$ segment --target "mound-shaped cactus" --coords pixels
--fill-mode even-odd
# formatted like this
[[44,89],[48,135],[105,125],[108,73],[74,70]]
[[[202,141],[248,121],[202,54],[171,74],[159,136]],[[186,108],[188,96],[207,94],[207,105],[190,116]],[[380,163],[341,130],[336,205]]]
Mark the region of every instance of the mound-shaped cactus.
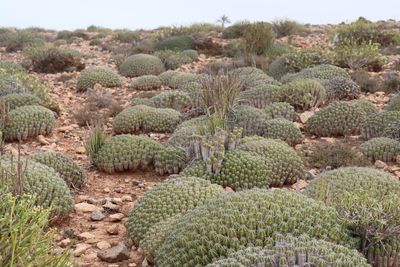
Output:
[[348,103],[356,107],[361,109],[367,116],[370,116],[379,112],[379,109],[371,102],[365,99],[353,99],[355,100],[348,101]]
[[264,110],[249,106],[237,106],[229,115],[229,120],[232,125],[232,129],[234,125],[235,126],[243,129],[243,136],[256,135],[263,135],[265,127],[264,126],[265,122],[270,118],[264,111]]
[[289,267],[306,266],[326,266],[349,267],[366,267],[370,266],[362,255],[358,251],[326,241],[310,238],[306,234],[296,238],[289,234],[285,236],[278,236],[273,244],[265,247],[249,247],[230,254],[225,258],[207,265],[207,267],[250,267],[254,266],[273,267],[285,266]]
[[284,76],[287,74],[292,72],[292,69],[288,65],[286,59],[283,57],[279,57],[274,60],[273,60],[269,66],[267,74],[277,80],[279,80]]
[[326,90],[327,94],[327,98],[330,100],[349,100],[357,98],[361,92],[361,89],[359,85],[349,78],[341,77],[336,77],[336,78],[329,80],[327,80],[322,83]]
[[251,152],[262,156],[265,163],[270,169],[273,175],[273,179],[270,185],[273,186],[280,186],[284,184],[292,184],[304,176],[304,165],[301,158],[292,147],[280,140],[268,139],[260,137],[255,138],[251,137],[243,138],[238,148],[240,150]]
[[187,56],[193,60],[194,60],[198,59],[199,55],[199,54],[196,50],[192,49],[189,49],[182,51],[182,54],[186,56]]
[[142,136],[122,135],[118,135],[107,141],[102,145],[96,154],[94,159],[94,163],[99,169],[108,173],[122,172],[123,171],[141,169],[146,169],[152,166],[155,155],[165,148],[162,145],[155,141],[147,137]]
[[179,89],[182,87],[184,87],[189,84],[193,82],[197,82],[200,80],[200,76],[192,73],[182,72],[177,72],[176,74],[172,76],[169,82],[168,86],[169,86],[174,89]]
[[74,188],[82,188],[84,185],[86,179],[82,169],[70,158],[61,153],[57,152],[47,151],[49,152],[42,152],[36,153],[30,156],[29,159],[38,162],[54,169],[61,177],[65,181],[69,187]]
[[400,141],[400,119],[393,122],[389,123],[389,125],[385,127],[383,132],[382,135],[386,137],[394,139],[398,141]]
[[286,119],[290,121],[295,121],[297,117],[296,113],[293,106],[292,107],[289,103],[283,102],[275,102],[265,106],[264,111],[270,119],[282,118]]
[[346,70],[339,67],[333,65],[323,64],[322,65],[318,65],[313,67],[304,69],[297,73],[285,75],[281,80],[283,82],[291,82],[296,80],[309,79],[330,80],[339,77],[345,78],[349,78],[349,74],[346,71]]
[[177,53],[170,55],[163,60],[163,61],[165,65],[166,69],[170,70],[174,70],[182,66],[183,65],[191,63],[194,60],[188,56],[182,53]]
[[181,36],[175,36],[169,37],[163,40],[157,45],[156,49],[159,50],[172,50],[181,51],[189,49],[192,49],[194,46],[194,41],[192,37],[187,35],[183,35]]
[[156,172],[161,175],[168,174],[177,174],[185,167],[188,160],[185,150],[178,147],[168,146],[156,153],[154,159],[154,165]]
[[396,95],[392,97],[389,102],[385,108],[386,111],[400,111],[400,95]]
[[287,120],[282,118],[277,118],[279,119],[274,119],[266,121],[263,136],[267,138],[278,139],[280,139],[286,142],[291,145],[295,145],[301,143],[303,140],[303,136],[299,128],[297,128],[295,124],[290,121]]
[[298,111],[304,111],[310,108],[314,108],[319,106],[325,102],[326,98],[326,91],[324,87],[318,82],[314,80],[297,80],[283,85],[279,91],[279,97],[280,101],[289,103]]
[[[23,160],[19,163],[14,159],[8,156],[0,158],[0,177],[2,181],[0,184],[0,189],[7,191],[11,190],[17,183],[18,175],[22,176],[21,186],[22,184],[22,192],[34,195],[36,196],[36,203],[41,206],[51,208],[55,214],[61,214],[69,212],[73,209],[73,199],[67,186],[64,180],[58,175],[54,169],[37,162],[30,160]],[[17,171],[18,166],[20,166],[21,172]]]
[[373,161],[380,160],[386,162],[388,162],[396,160],[396,156],[400,155],[400,142],[386,137],[376,137],[378,138],[373,138],[361,144],[360,148],[363,154]]
[[52,111],[44,107],[40,106],[28,105],[30,106],[23,106],[15,109],[9,112],[7,116],[3,131],[5,141],[23,140],[40,135],[45,135],[51,132],[54,126],[55,122],[55,117]]
[[387,112],[382,112],[374,114],[371,115],[366,118],[362,125],[362,136],[366,139],[370,139],[375,137],[379,137],[383,136],[386,127],[387,127],[392,123],[396,121],[400,120],[400,111],[385,111]]
[[267,85],[260,85],[241,92],[238,95],[238,101],[243,104],[251,106],[258,108],[263,108],[267,105],[278,100],[278,92],[280,88],[279,86],[270,84],[265,84]]
[[229,72],[240,82],[241,88],[243,90],[251,88],[268,84],[272,84],[279,85],[279,82],[275,81],[272,77],[269,76],[260,69],[253,67],[240,67]]
[[144,54],[138,54],[127,57],[122,63],[119,67],[121,74],[127,77],[134,77],[146,75],[157,75],[165,71],[165,67],[161,60],[157,57],[152,55]]
[[272,191],[256,189],[222,194],[210,201],[186,213],[167,234],[165,239],[156,254],[156,263],[160,266],[204,266],[229,254],[251,246],[262,246],[273,245],[279,233],[284,234],[290,233],[296,237],[306,233],[312,238],[316,238],[348,246],[354,246],[354,240],[350,237],[349,233],[340,221],[337,213],[334,209],[326,207],[320,203],[301,195],[283,190],[276,190]]
[[113,125],[113,130],[118,134],[124,133],[149,132],[172,132],[181,121],[181,113],[173,109],[161,109],[147,106],[143,105],[138,105],[125,109],[121,112],[114,118]]
[[345,136],[354,134],[358,134],[360,132],[362,123],[365,121],[366,115],[364,111],[357,106],[345,101],[338,102],[334,102],[318,111],[307,121],[306,126],[307,131],[314,135],[321,136]]
[[16,108],[28,105],[40,105],[41,101],[39,98],[34,95],[27,93],[14,93],[12,94],[8,94],[2,97],[0,97],[0,103],[3,104],[5,109],[10,111]]
[[125,225],[128,231],[129,235],[136,244],[140,244],[142,240],[151,227],[158,223],[178,214],[183,214],[223,192],[223,188],[217,185],[213,184],[206,180],[194,177],[178,177],[158,184],[142,196],[136,204],[131,212]]
[[165,91],[152,97],[152,101],[154,102],[155,107],[162,108],[171,108],[176,110],[181,111],[188,107],[190,107],[191,103],[191,99],[188,93],[179,91]]
[[[306,195],[317,200],[322,201],[327,205],[336,208],[342,219],[353,228],[354,232],[358,234],[362,240],[361,250],[368,258],[371,264],[375,266],[391,266],[391,258],[396,257],[400,251],[400,246],[390,246],[389,244],[395,240],[400,241],[400,232],[398,229],[398,223],[400,219],[400,213],[398,207],[395,203],[400,203],[400,183],[397,178],[383,171],[371,168],[361,167],[346,167],[323,173],[312,181],[306,192]],[[386,245],[387,250],[378,251],[380,245]]]
[[160,87],[161,87],[161,80],[157,77],[159,76],[151,75],[144,75],[134,79],[131,83],[131,87],[136,90],[149,90],[156,89]]
[[112,70],[107,68],[96,67],[86,69],[81,72],[77,82],[77,87],[78,91],[85,91],[94,87],[95,84],[99,84],[104,87],[114,87],[121,86],[122,82],[122,78],[116,73]]
[[164,72],[158,75],[158,76],[162,83],[162,85],[167,86],[169,86],[170,82],[170,81],[175,74],[179,73],[178,71],[168,70]]

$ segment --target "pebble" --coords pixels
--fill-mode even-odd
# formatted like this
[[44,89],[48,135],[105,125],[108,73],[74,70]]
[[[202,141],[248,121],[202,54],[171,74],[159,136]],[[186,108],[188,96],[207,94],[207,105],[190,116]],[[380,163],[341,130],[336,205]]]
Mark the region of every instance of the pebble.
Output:
[[72,256],[78,257],[82,255],[85,251],[91,247],[91,245],[83,243],[78,243],[80,244],[77,244],[75,249],[74,249],[72,253],[74,255]]
[[67,238],[62,240],[57,244],[61,247],[64,248],[70,245],[71,243],[71,239],[69,238]]
[[120,209],[118,205],[114,204],[110,201],[108,201],[102,206],[106,211],[113,212],[118,212]]
[[79,233],[78,237],[83,240],[86,240],[91,239],[95,237],[96,236],[89,232],[84,232],[80,234]]
[[98,210],[93,211],[90,216],[90,219],[93,221],[99,221],[103,220],[106,216],[104,215],[100,209],[96,209]]
[[111,214],[109,217],[110,221],[113,222],[118,222],[122,220],[125,216],[123,213],[114,213],[116,214]]
[[108,249],[103,252],[98,252],[98,257],[103,261],[111,263],[119,262],[124,260],[128,260],[130,257],[130,253],[126,246],[121,243],[117,245]]
[[381,169],[385,169],[387,166],[387,164],[385,162],[378,160],[376,162],[375,160],[374,166],[377,168]]
[[101,241],[97,243],[96,246],[98,248],[101,250],[103,250],[107,249],[111,247],[110,243],[106,241]]
[[119,232],[119,228],[118,224],[114,224],[114,225],[109,226],[106,230],[108,234],[113,235],[117,235]]
[[121,197],[122,201],[125,202],[132,202],[133,200],[132,196],[126,195],[125,195]]
[[98,209],[95,205],[83,202],[84,203],[81,203],[75,204],[75,210],[78,212],[84,212],[82,213],[92,212],[96,210],[97,209]]
[[75,151],[76,153],[81,154],[85,154],[86,152],[86,151],[85,147],[81,146],[82,147],[78,147]]

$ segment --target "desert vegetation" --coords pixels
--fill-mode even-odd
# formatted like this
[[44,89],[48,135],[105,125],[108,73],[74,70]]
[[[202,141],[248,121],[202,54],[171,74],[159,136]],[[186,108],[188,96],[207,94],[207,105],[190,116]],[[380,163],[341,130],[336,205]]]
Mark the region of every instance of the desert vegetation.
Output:
[[335,25],[305,25],[289,19],[232,23],[225,14],[216,24],[198,23],[187,26],[162,27],[152,30],[110,29],[96,26],[70,31],[55,31],[38,28],[16,29],[0,27],[0,197],[0,266],[17,266],[210,266],[272,266],[400,267],[400,22],[392,20],[372,22],[362,17],[352,22]]

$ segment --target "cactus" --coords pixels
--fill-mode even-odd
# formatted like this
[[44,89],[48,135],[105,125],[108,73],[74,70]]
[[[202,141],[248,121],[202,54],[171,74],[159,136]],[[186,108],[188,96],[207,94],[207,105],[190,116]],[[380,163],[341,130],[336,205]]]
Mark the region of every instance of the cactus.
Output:
[[183,36],[174,36],[166,38],[159,43],[156,47],[157,50],[167,50],[184,51],[182,50],[192,49],[194,46],[194,40],[191,36],[185,35],[181,35]]
[[4,104],[5,109],[9,111],[14,109],[20,107],[28,105],[40,105],[41,101],[39,98],[34,95],[27,93],[11,93],[13,94],[8,94],[2,97],[0,97],[0,103]]
[[57,152],[47,151],[49,152],[42,152],[36,153],[30,156],[29,159],[40,163],[52,168],[57,172],[70,188],[77,188],[79,189],[83,187],[85,182],[86,178],[82,170],[77,163],[76,163],[70,158],[66,156],[61,153]]
[[360,148],[363,154],[368,157],[371,161],[375,162],[376,160],[380,160],[386,162],[395,161],[397,156],[400,155],[400,142],[386,137],[376,137],[378,138],[373,138],[367,141],[360,145]]
[[122,78],[116,73],[112,70],[107,68],[97,67],[86,69],[81,72],[77,82],[77,87],[78,91],[86,91],[89,89],[94,88],[95,84],[99,84],[104,87],[117,87],[122,85]]
[[188,49],[183,51],[182,50],[182,54],[188,56],[193,61],[198,59],[199,55],[197,51],[192,49]]
[[389,102],[386,106],[385,109],[387,111],[400,111],[400,95],[398,94],[389,99],[391,100]]
[[318,65],[309,68],[303,69],[299,72],[294,74],[288,74],[283,77],[282,76],[281,82],[287,83],[288,82],[292,82],[298,80],[307,79],[330,80],[340,77],[345,78],[349,78],[349,74],[346,71],[346,70],[339,67],[333,65],[323,64],[322,65]]
[[39,135],[45,135],[51,132],[54,126],[55,122],[55,117],[52,111],[44,107],[40,106],[23,106],[10,111],[7,116],[3,131],[4,137],[6,141],[20,140],[24,140],[30,137],[35,137]]
[[113,128],[114,132],[118,134],[125,133],[148,132],[172,132],[181,121],[181,115],[178,111],[171,109],[163,109],[155,108],[143,105],[138,105],[132,107],[126,108],[115,117],[113,123]]
[[144,54],[135,54],[125,59],[119,67],[120,71],[123,76],[130,77],[134,77],[146,75],[158,75],[166,70],[161,60],[157,57],[152,55]]
[[264,111],[270,119],[282,118],[291,121],[295,121],[297,117],[297,115],[295,111],[293,105],[292,107],[289,103],[283,102],[274,102],[264,107]]
[[352,237],[340,220],[337,212],[332,208],[327,207],[320,203],[304,196],[279,189],[272,191],[256,189],[233,193],[227,193],[217,196],[203,205],[197,207],[183,215],[166,235],[165,239],[156,253],[156,262],[158,266],[204,266],[229,254],[251,246],[262,246],[271,245],[279,237],[279,233],[284,235],[290,233],[296,237],[306,233],[312,238],[320,239],[354,248],[357,242]]
[[326,90],[328,100],[332,101],[333,100],[349,100],[357,98],[360,94],[361,93],[361,89],[359,85],[349,78],[341,77],[337,77],[330,80],[327,80],[322,83]]
[[188,160],[187,155],[185,150],[181,148],[170,146],[168,146],[158,152],[154,157],[154,164],[156,172],[161,175],[170,174],[177,174],[185,167]]
[[280,139],[286,142],[290,145],[294,145],[298,144],[302,142],[304,138],[299,128],[297,128],[295,124],[285,119],[280,118],[276,119],[267,120],[264,125],[265,129],[262,135],[267,138]]
[[383,136],[386,127],[387,127],[392,123],[396,121],[400,120],[400,111],[387,111],[378,113],[370,115],[366,118],[362,125],[362,134],[363,138],[367,139],[367,140],[375,137],[379,137]]
[[280,87],[276,85],[268,84],[263,84],[249,89],[241,92],[238,95],[238,99],[239,103],[250,106],[258,108],[263,108],[267,106],[269,104],[278,100],[278,95]]
[[400,141],[400,119],[397,120],[392,122],[387,125],[384,129],[382,135],[389,138],[395,139],[398,141]]
[[144,75],[134,79],[131,83],[130,87],[134,89],[135,90],[151,90],[156,89],[161,87],[161,80],[157,77],[159,76],[151,75]]
[[240,83],[242,91],[243,90],[249,89],[251,88],[268,84],[277,85],[280,83],[276,81],[271,77],[266,74],[261,70],[254,67],[241,67],[231,70],[230,72]]

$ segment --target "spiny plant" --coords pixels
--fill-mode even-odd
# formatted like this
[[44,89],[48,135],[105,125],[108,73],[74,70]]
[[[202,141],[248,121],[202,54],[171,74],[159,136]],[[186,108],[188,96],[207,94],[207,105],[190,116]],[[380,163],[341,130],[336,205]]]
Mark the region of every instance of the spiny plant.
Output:
[[112,70],[107,68],[99,67],[94,67],[92,68],[88,68],[81,72],[78,78],[77,87],[78,91],[86,91],[93,88],[95,84],[99,84],[104,87],[114,87],[121,86],[122,82],[122,78],[116,73]]
[[126,58],[119,67],[120,71],[123,76],[130,77],[135,77],[145,75],[157,75],[165,71],[165,67],[161,60],[157,57],[152,55],[146,54],[136,54]]
[[360,145],[360,149],[364,155],[374,162],[377,160],[380,160],[386,162],[395,161],[397,156],[400,155],[400,142],[396,140],[385,137],[377,137],[369,140]]
[[107,135],[106,134],[103,130],[100,125],[94,125],[96,126],[90,129],[90,134],[85,146],[86,153],[88,157],[91,164],[94,165],[95,163],[95,159],[97,154],[103,145],[106,140]]

